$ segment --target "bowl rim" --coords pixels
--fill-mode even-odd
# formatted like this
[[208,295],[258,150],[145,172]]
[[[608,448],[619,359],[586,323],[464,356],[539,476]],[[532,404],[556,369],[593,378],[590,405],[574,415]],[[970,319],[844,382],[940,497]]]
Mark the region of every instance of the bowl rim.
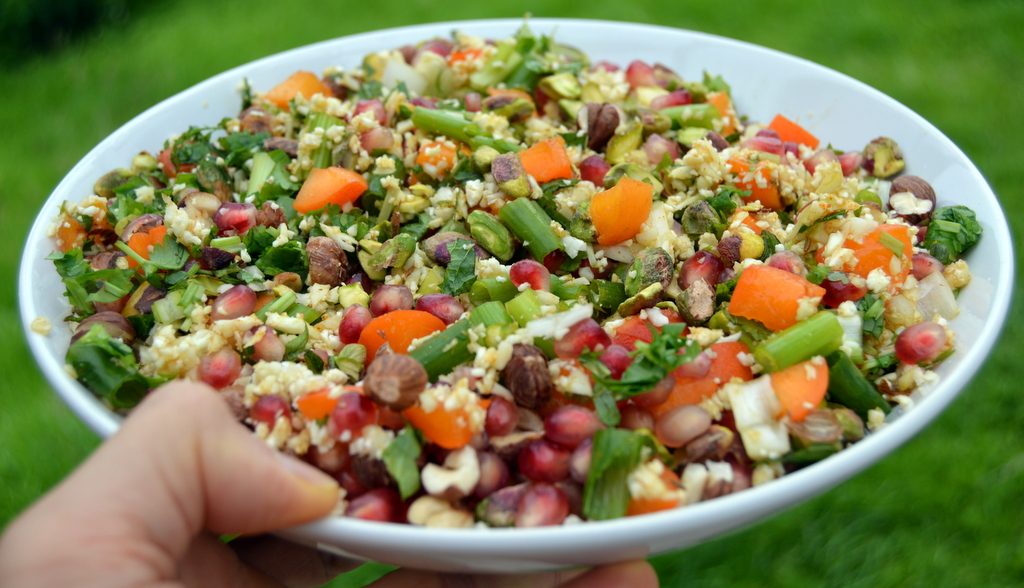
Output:
[[[894,451],[927,425],[955,399],[983,365],[1002,330],[1011,304],[1015,270],[1013,244],[1005,211],[987,181],[971,160],[939,129],[899,101],[857,79],[804,58],[756,44],[709,33],[659,25],[578,18],[530,18],[529,23],[547,27],[597,27],[637,36],[651,30],[734,46],[749,52],[766,55],[810,67],[815,73],[850,84],[898,112],[953,152],[965,164],[970,180],[994,202],[998,218],[987,233],[1007,262],[998,269],[998,288],[992,292],[991,313],[982,326],[977,343],[965,351],[961,365],[913,408],[881,429],[839,453],[840,459],[827,459],[763,485],[716,499],[648,515],[533,529],[431,529],[402,524],[372,522],[333,516],[285,530],[281,534],[303,542],[321,542],[337,536],[356,537],[368,547],[402,544],[437,535],[451,551],[486,554],[501,548],[510,554],[541,551],[546,546],[570,542],[580,550],[608,544],[606,533],[627,533],[648,538],[665,537],[690,529],[712,528],[737,513],[767,506],[774,512],[795,505],[846,480]],[[23,329],[31,351],[45,378],[77,416],[104,438],[115,433],[121,419],[66,373],[62,362],[50,355],[41,338],[31,330],[31,322],[39,315],[34,299],[32,267],[53,217],[49,214],[73,176],[145,118],[174,102],[185,101],[226,79],[239,80],[243,70],[258,69],[269,62],[299,53],[327,48],[337,43],[388,39],[392,35],[414,35],[443,28],[468,30],[479,27],[517,27],[524,22],[519,17],[446,21],[379,29],[312,43],[253,60],[214,75],[151,106],[108,135],[72,167],[45,200],[25,240],[18,278],[18,300]]]

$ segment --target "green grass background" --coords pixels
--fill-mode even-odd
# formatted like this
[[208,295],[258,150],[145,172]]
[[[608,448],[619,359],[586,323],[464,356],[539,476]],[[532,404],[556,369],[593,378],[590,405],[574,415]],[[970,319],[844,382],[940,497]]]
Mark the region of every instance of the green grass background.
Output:
[[[776,2],[693,2],[638,0],[448,2],[377,0],[367,3],[317,3],[317,8],[264,0],[182,1],[162,1],[124,17],[41,55],[0,67],[0,86],[6,90],[0,111],[0,230],[5,247],[0,255],[0,527],[63,477],[97,445],[97,438],[74,418],[43,382],[27,350],[16,312],[16,268],[24,236],[41,203],[63,175],[97,142],[145,108],[222,70],[274,52],[320,40],[379,28],[441,20],[520,15],[569,16],[648,22],[715,33],[757,43],[811,59],[862,80],[903,102],[947,133],[981,169],[1000,196],[1017,234],[1024,228],[1021,102],[1024,91],[1024,2],[898,2],[883,0],[820,4],[803,0]],[[664,586],[844,585],[849,586],[1006,586],[1024,584],[1024,410],[1020,409],[1024,362],[1018,358],[1024,333],[1015,320],[1021,309],[1020,288],[1001,343],[978,378],[934,425],[889,458],[831,492],[751,528],[683,551],[654,558]],[[332,587],[358,585],[357,578],[332,583]],[[971,194],[945,195],[970,202]]]

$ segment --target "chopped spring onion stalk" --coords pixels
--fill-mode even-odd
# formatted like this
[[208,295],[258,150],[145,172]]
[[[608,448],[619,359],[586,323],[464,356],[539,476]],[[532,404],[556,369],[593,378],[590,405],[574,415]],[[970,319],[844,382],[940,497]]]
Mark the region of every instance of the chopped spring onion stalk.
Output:
[[482,324],[487,326],[500,325],[507,325],[513,323],[512,318],[506,310],[505,305],[498,301],[491,301],[478,306],[470,313],[470,322],[474,325]]
[[532,320],[542,315],[541,303],[538,294],[532,288],[524,291],[509,301],[505,305],[509,315],[521,326],[524,326]]
[[452,324],[446,329],[426,339],[408,354],[421,363],[432,380],[436,380],[438,376],[449,373],[457,366],[472,359],[473,355],[468,349],[468,331],[472,325],[469,319],[462,319]]
[[778,371],[806,360],[817,355],[827,355],[840,348],[843,338],[843,329],[835,314],[827,311],[820,311],[809,318],[771,336],[754,348],[753,353],[756,359],[767,372]]
[[210,241],[210,247],[233,253],[239,253],[244,247],[241,237],[235,236],[215,238]]
[[502,153],[515,151],[519,150],[519,146],[512,142],[492,138],[485,135],[483,129],[474,123],[469,121],[460,113],[435,109],[417,107],[413,110],[412,122],[418,129],[428,132],[442,135],[467,144],[474,148],[478,148],[484,146],[491,147]]
[[[314,151],[312,159],[314,168],[323,168],[330,167],[333,163],[332,146],[325,134],[321,136],[321,141],[319,147]],[[307,131],[312,131],[316,129],[322,129],[325,131],[332,127],[341,125],[343,123],[338,118],[323,112],[311,113],[307,121]]]
[[569,283],[558,276],[552,275],[550,278],[550,285],[551,293],[563,300],[576,300],[584,291],[584,286],[577,283]]
[[296,295],[290,288],[283,287],[275,288],[275,292],[278,294],[278,298],[264,306],[260,310],[256,312],[256,316],[264,321],[269,313],[286,313],[296,302]]
[[661,110],[660,114],[667,116],[676,128],[699,127],[706,129],[713,129],[715,121],[723,116],[713,105],[704,103],[686,105],[669,107]]
[[471,302],[478,305],[491,300],[502,302],[507,302],[517,295],[518,291],[514,284],[507,278],[485,278],[477,279],[472,285],[469,293]]
[[536,202],[525,198],[520,198],[506,204],[500,209],[499,218],[524,244],[534,259],[541,261],[549,254],[561,248],[561,241],[551,227],[551,219]]
[[859,371],[847,355],[839,352],[828,355],[829,375],[828,397],[831,401],[837,402],[851,409],[863,418],[867,418],[868,411],[877,408],[886,413],[890,412],[891,406],[868,379]]
[[584,489],[583,510],[588,519],[597,520],[605,520],[625,516],[630,495],[627,483],[629,474],[638,466],[642,458],[642,451],[646,442],[644,437],[628,430],[610,428],[598,430],[593,439],[591,463]]

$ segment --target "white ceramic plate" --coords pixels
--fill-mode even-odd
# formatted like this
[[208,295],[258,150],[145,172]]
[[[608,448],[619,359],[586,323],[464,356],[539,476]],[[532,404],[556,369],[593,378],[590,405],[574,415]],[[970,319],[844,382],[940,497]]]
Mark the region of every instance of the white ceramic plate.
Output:
[[[970,203],[985,230],[983,239],[968,258],[975,278],[959,299],[963,314],[952,323],[958,337],[956,353],[938,369],[941,379],[908,413],[892,417],[887,427],[837,455],[774,482],[733,495],[658,514],[598,523],[539,529],[436,530],[335,518],[284,531],[288,537],[349,555],[425,569],[503,572],[516,572],[624,560],[688,546],[774,514],[837,485],[893,451],[935,418],[960,392],[985,360],[1007,315],[1013,281],[1013,252],[1007,224],[997,199],[977,169],[957,147],[936,128],[898,102],[861,83],[826,68],[775,51],[724,38],[662,27],[585,20],[533,19],[530,25],[539,33],[557,32],[557,40],[582,48],[594,60],[605,59],[625,65],[634,58],[667,64],[687,79],[699,79],[704,69],[723,75],[732,87],[738,110],[764,122],[779,111],[797,119],[812,132],[840,148],[858,149],[880,133],[894,137],[907,153],[909,171],[931,181],[942,204]],[[297,69],[319,70],[332,65],[356,67],[364,54],[435,36],[447,36],[454,28],[492,38],[510,36],[521,24],[520,19],[442,23],[378,31],[315,44],[256,61],[213,77],[147,110],[104,140],[70,171],[46,202],[32,228],[23,255],[19,281],[20,310],[30,346],[45,376],[67,403],[88,425],[105,437],[116,431],[120,419],[62,370],[69,337],[61,322],[68,310],[60,280],[46,257],[53,248],[46,231],[63,200],[78,200],[90,194],[94,180],[104,172],[124,165],[137,151],[155,148],[168,136],[193,124],[212,124],[239,111],[238,83],[248,76],[256,88],[268,89]],[[57,326],[48,338],[30,332],[28,323],[41,315]]]

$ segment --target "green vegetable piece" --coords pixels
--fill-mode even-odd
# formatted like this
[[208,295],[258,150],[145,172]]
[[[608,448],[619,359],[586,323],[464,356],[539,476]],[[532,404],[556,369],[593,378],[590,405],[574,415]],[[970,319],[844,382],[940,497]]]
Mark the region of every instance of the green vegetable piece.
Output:
[[839,348],[842,342],[843,329],[835,315],[828,311],[819,311],[813,316],[771,336],[753,349],[753,353],[756,359],[764,368],[766,372],[775,372],[819,355],[826,356]]
[[807,447],[794,451],[783,456],[781,460],[784,463],[798,465],[808,465],[822,460],[838,452],[842,448],[835,444],[813,444]]
[[[326,130],[332,127],[343,125],[342,121],[336,117],[322,112],[311,113],[307,120],[306,127],[307,132],[311,132],[317,129],[322,129]],[[333,165],[333,159],[331,142],[327,139],[326,135],[321,135],[322,140],[319,146],[313,153],[312,159],[314,168],[325,168]]]
[[527,289],[520,293],[505,304],[506,309],[508,313],[520,326],[525,327],[527,323],[541,316],[542,313],[541,304],[538,294],[532,289]]
[[585,287],[581,284],[576,283],[569,279],[564,279],[557,275],[550,275],[550,292],[562,300],[576,300],[584,293]]
[[382,460],[388,472],[398,485],[400,495],[403,500],[417,493],[420,488],[420,477],[417,461],[421,453],[421,444],[417,433],[415,429],[407,425],[382,452]]
[[861,418],[866,419],[868,411],[878,408],[887,414],[891,411],[891,407],[887,400],[879,393],[877,389],[856,367],[847,355],[839,351],[827,356],[829,372],[828,398],[832,401],[840,404],[856,412]]
[[285,347],[286,357],[292,359],[294,359],[300,355],[308,342],[309,332],[308,325],[304,329],[303,333],[293,338],[286,343]]
[[455,296],[467,291],[475,279],[475,272],[476,256],[475,245],[473,241],[463,239],[459,239],[447,245],[450,256],[450,261],[446,268],[444,281],[441,286],[441,292]]
[[288,242],[278,247],[272,247],[262,254],[255,264],[265,275],[274,276],[284,272],[292,272],[302,276],[307,274],[308,266],[308,256],[302,242],[296,240]]
[[645,442],[642,437],[624,429],[600,429],[593,438],[591,465],[584,488],[583,503],[583,513],[589,520],[606,520],[621,517],[625,515],[630,496],[627,484],[628,476],[640,463]]
[[69,347],[66,359],[74,370],[78,380],[89,389],[100,396],[116,409],[130,408],[136,405],[146,394],[151,387],[151,382],[139,372],[137,363],[131,347],[109,335],[102,325],[96,324],[83,336]]
[[475,326],[481,324],[486,326],[505,325],[511,324],[513,321],[504,304],[498,301],[491,301],[480,305],[473,309],[470,314],[470,323]]
[[334,366],[347,375],[351,381],[358,381],[363,370],[367,354],[365,346],[353,342],[342,347],[338,354],[333,357]]
[[616,312],[617,308],[627,299],[625,288],[623,284],[619,282],[613,282],[609,280],[596,279],[591,281],[591,285],[589,298],[592,303],[603,312],[608,313]]
[[623,133],[614,135],[609,141],[605,150],[605,159],[612,164],[618,164],[624,161],[628,153],[637,149],[640,147],[643,139],[643,126],[635,122],[627,128]]
[[713,105],[706,103],[693,104],[669,107],[660,111],[663,115],[668,116],[676,128],[698,127],[713,130],[715,122],[723,116]]
[[523,60],[523,56],[516,51],[517,42],[513,40],[502,40],[497,45],[497,49],[479,70],[470,75],[470,84],[475,90],[484,91],[489,87],[494,86],[506,79],[520,64]]
[[501,261],[506,262],[511,259],[514,252],[514,246],[512,236],[506,227],[494,216],[481,210],[475,210],[469,214],[467,220],[471,235],[478,244]]
[[543,91],[549,96],[556,99],[576,99],[580,97],[582,89],[576,76],[571,73],[566,72],[548,76],[541,79],[538,83],[539,87]]
[[439,376],[449,373],[460,364],[472,360],[473,354],[468,349],[468,331],[471,326],[469,319],[462,319],[452,324],[446,329],[428,338],[408,354],[421,363],[424,367],[432,381],[436,380]]
[[627,176],[635,180],[646,182],[654,187],[654,196],[656,197],[663,191],[663,184],[650,170],[632,163],[621,163],[612,167],[605,176],[604,183],[604,187],[607,189],[614,187],[623,176]]
[[974,213],[970,208],[962,205],[942,207],[936,210],[929,226],[923,246],[937,259],[944,264],[950,264],[960,258],[980,240],[983,230]]
[[537,203],[525,198],[519,198],[504,205],[500,210],[498,215],[501,221],[519,238],[535,260],[541,261],[550,253],[561,248],[561,243],[551,226],[551,219]]
[[176,270],[181,269],[189,257],[188,252],[172,235],[166,235],[163,242],[153,247],[148,263],[162,270]]
[[517,154],[507,153],[495,157],[491,164],[491,172],[495,182],[504,193],[515,198],[523,198],[529,196],[531,192],[531,187],[524,168]]
[[706,139],[709,129],[701,127],[685,127],[678,130],[676,134],[676,141],[688,147],[692,147],[695,142],[699,140]]
[[625,291],[628,296],[635,296],[642,290],[655,283],[659,283],[663,289],[668,287],[671,282],[673,270],[673,260],[670,254],[660,247],[646,248],[638,254],[628,268],[625,281]]
[[578,205],[570,222],[568,229],[572,236],[588,243],[594,243],[596,240],[596,231],[594,227],[589,213],[590,201],[586,200]]
[[365,256],[365,262],[361,251],[358,256],[362,266],[368,276],[375,280],[383,280],[390,268],[402,268],[415,251],[417,240],[414,236],[407,233],[400,233],[384,243],[375,253]]
[[489,112],[506,118],[512,121],[522,120],[535,112],[534,102],[524,98],[508,95],[495,95],[484,99],[482,103],[482,108],[485,112]]
[[905,167],[905,162],[902,151],[894,139],[885,136],[876,138],[869,142],[862,152],[863,158],[862,167],[872,175],[879,178],[888,178],[902,171]]
[[639,313],[641,310],[652,307],[660,300],[664,289],[660,282],[656,282],[647,286],[636,294],[628,298],[620,304],[617,310],[618,314],[624,317]]
[[866,204],[873,204],[880,208],[882,207],[882,201],[879,195],[871,190],[865,189],[858,192],[854,199],[857,203]]
[[584,107],[584,102],[577,100],[569,100],[563,99],[558,101],[559,108],[565,118],[569,120],[576,120],[579,113]]
[[476,279],[470,289],[470,300],[475,306],[493,300],[503,302],[507,302],[517,295],[518,291],[514,284],[506,277],[505,279],[493,278]]
[[360,283],[344,285],[338,288],[338,304],[344,309],[357,305],[364,306],[368,306],[370,296],[365,291]]

